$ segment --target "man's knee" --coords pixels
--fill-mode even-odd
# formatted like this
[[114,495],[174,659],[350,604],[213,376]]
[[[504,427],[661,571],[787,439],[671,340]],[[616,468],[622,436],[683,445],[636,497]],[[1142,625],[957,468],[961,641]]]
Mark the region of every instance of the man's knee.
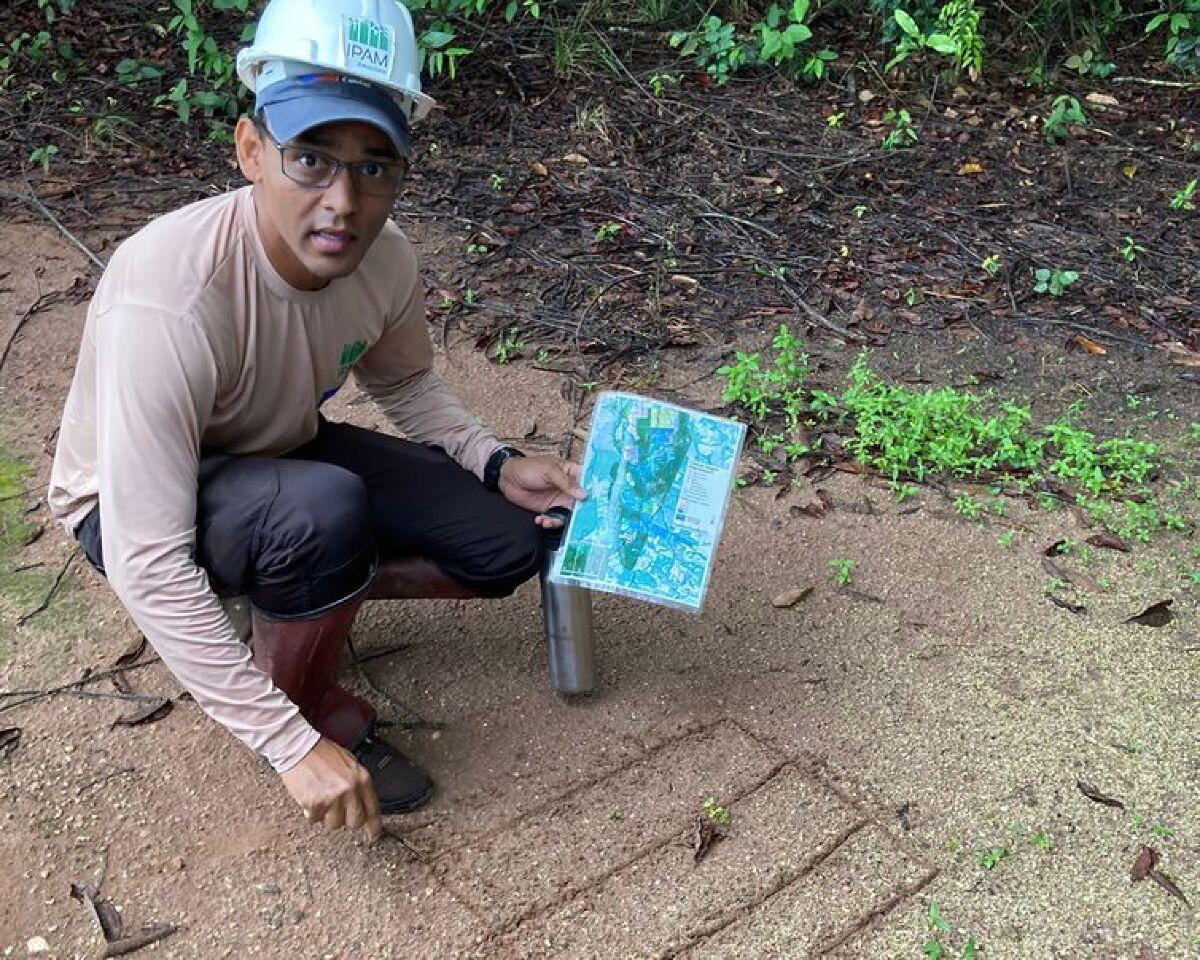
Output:
[[509,595],[520,585],[536,574],[540,568],[544,551],[544,532],[534,523],[533,515],[505,503],[504,515],[486,530],[487,536],[478,543],[476,550],[471,556],[459,558],[459,570],[471,587],[485,597],[501,597]]
[[303,617],[340,602],[365,589],[369,583],[375,552],[371,512],[366,489],[360,477],[339,467],[321,463],[281,462],[278,493],[263,517],[255,538],[255,583],[251,594],[256,606],[269,615],[284,618]]

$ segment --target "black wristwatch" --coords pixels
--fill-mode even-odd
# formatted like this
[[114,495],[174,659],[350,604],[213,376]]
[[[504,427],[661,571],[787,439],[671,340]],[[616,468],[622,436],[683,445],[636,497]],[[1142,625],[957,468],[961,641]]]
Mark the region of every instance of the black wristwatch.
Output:
[[483,484],[488,491],[495,492],[499,491],[499,480],[502,467],[509,459],[526,456],[523,452],[516,448],[508,446],[499,447],[489,458],[484,468],[483,477]]

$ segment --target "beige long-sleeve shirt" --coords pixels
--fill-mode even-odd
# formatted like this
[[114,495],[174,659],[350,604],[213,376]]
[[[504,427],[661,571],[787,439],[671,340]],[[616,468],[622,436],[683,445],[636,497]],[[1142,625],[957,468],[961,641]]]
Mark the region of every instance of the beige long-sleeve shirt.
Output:
[[463,407],[431,370],[432,348],[423,309],[423,291],[413,247],[390,221],[354,273],[313,292],[294,289],[272,268],[258,234],[252,189],[248,187],[162,216],[123,243],[114,254],[89,308],[76,369],[60,428],[49,493],[52,514],[73,531],[99,502],[105,567],[112,587],[162,659],[205,711],[283,772],[301,760],[319,737],[291,702],[255,664],[193,558],[196,530],[197,474],[201,451],[260,456],[284,455],[316,436],[319,405],[342,385],[350,372],[396,426],[414,440],[439,446],[477,476],[499,443]]

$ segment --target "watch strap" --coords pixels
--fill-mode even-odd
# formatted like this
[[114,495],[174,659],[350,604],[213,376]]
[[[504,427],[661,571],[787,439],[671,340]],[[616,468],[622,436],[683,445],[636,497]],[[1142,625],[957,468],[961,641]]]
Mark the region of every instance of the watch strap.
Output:
[[515,457],[525,457],[524,453],[515,447],[503,446],[492,453],[486,463],[483,473],[483,485],[488,491],[495,492],[499,491],[499,480],[502,467],[509,460]]

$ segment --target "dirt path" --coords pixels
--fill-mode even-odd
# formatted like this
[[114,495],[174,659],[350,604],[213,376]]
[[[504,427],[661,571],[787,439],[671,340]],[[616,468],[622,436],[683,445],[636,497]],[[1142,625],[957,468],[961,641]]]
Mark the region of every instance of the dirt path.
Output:
[[[388,840],[373,848],[305,826],[272,773],[184,700],[156,724],[110,728],[129,703],[58,696],[0,713],[0,727],[20,726],[22,738],[0,763],[0,953],[18,957],[43,937],[50,957],[97,956],[100,932],[68,887],[99,880],[132,933],[148,922],[184,926],[152,950],[170,957],[917,957],[930,931],[930,901],[953,928],[941,942],[961,949],[969,932],[992,958],[1185,958],[1200,952],[1200,927],[1185,907],[1152,881],[1129,882],[1142,843],[1160,852],[1159,868],[1194,902],[1200,895],[1196,593],[1181,592],[1175,570],[1151,547],[1129,555],[1096,551],[1086,574],[1107,584],[1078,616],[1046,601],[1042,549],[1059,538],[1087,536],[1074,514],[1033,512],[1021,505],[989,527],[959,518],[936,492],[899,506],[867,479],[839,474],[822,483],[834,508],[818,519],[790,510],[807,494],[748,488],[735,498],[707,608],[700,618],[609,597],[597,600],[601,690],[589,701],[568,705],[548,690],[535,589],[501,602],[373,604],[355,632],[360,651],[410,644],[364,665],[374,691],[346,664],[347,677],[394,719],[435,722],[393,734],[436,775],[442,790],[429,809],[391,824],[412,846]],[[50,460],[44,451],[69,379],[84,309],[69,287],[88,265],[47,226],[14,224],[3,236],[2,336],[46,292],[68,291],[25,320],[0,378],[4,446],[31,465],[30,500],[43,488]],[[45,612],[10,632],[0,689],[46,687],[107,666],[136,635],[101,580],[77,563]],[[577,411],[556,374],[488,363],[451,327],[444,374],[502,435],[554,446],[572,429]],[[56,528],[8,558],[43,578],[4,599],[8,623],[32,608],[71,547]],[[715,399],[711,353],[662,363],[652,388],[703,405]],[[729,836],[694,864],[690,833],[707,797],[730,809]],[[989,339],[964,335],[920,346],[950,370],[996,348]],[[179,691],[158,664],[129,674],[136,691],[175,696]],[[1176,618],[1161,629],[1123,623],[1125,618],[1171,596]],[[770,604],[783,589],[810,586],[813,593],[791,610]],[[1086,799],[1079,779],[1125,801],[1125,811]],[[853,559],[852,584],[838,589],[827,561]],[[337,413],[374,423],[369,408],[348,396]],[[1104,372],[1117,385],[1143,369],[1133,361]],[[1019,532],[1007,550],[996,539],[1011,528]]]

